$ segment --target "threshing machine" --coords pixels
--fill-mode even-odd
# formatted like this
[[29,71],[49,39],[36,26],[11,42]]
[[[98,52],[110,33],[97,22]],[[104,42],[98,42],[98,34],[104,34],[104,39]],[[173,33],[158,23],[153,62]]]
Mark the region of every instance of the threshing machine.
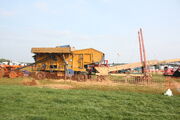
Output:
[[89,74],[93,71],[94,68],[91,66],[94,66],[103,62],[104,60],[104,53],[101,52],[95,49],[91,48],[88,49],[74,50],[69,46],[59,46],[61,47],[49,48],[32,48],[32,53],[36,54],[33,56],[35,61],[35,63],[33,67],[33,75],[36,79],[53,78],[64,78],[71,77],[75,79],[80,79],[82,80],[87,78]]

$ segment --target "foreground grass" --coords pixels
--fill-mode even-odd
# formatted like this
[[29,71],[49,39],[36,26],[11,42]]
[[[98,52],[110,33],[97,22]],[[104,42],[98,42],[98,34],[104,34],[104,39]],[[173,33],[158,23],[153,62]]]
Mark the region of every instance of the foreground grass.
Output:
[[16,78],[12,78],[2,77],[4,78],[0,78],[0,85],[22,85],[22,82],[23,78],[21,77]]
[[10,85],[0,85],[0,119],[3,120],[65,120],[69,119],[74,120],[81,120],[85,119],[94,120],[105,120],[103,119],[111,120],[121,120],[119,119],[128,120],[136,119],[141,120],[147,119],[160,120],[160,119],[167,120],[176,120],[180,119],[180,96],[169,97],[155,94],[147,94],[130,92],[116,91],[111,91],[89,90],[57,90],[45,88],[28,87],[24,86]]

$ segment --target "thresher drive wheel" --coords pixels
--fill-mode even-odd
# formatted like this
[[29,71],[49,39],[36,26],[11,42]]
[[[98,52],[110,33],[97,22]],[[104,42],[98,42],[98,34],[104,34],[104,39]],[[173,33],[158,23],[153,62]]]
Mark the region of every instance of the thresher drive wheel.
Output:
[[85,74],[79,74],[77,78],[78,81],[86,81],[87,79],[87,75]]
[[51,79],[52,77],[52,75],[51,74],[47,72],[46,74],[45,72],[46,76],[47,79]]
[[46,77],[45,73],[41,72],[37,72],[35,75],[35,78],[38,80],[42,80]]
[[2,68],[0,68],[0,77],[1,79],[4,75],[4,69]]
[[14,78],[18,77],[18,75],[15,71],[11,71],[9,74],[9,78]]

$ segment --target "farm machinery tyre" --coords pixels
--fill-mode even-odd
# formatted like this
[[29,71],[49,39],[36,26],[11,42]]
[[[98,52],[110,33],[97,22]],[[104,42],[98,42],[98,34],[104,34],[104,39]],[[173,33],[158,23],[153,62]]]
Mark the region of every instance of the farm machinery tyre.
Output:
[[85,74],[80,74],[79,76],[78,74],[78,79],[79,77],[78,81],[84,81],[85,82],[88,78],[89,77]]
[[35,78],[38,80],[42,80],[46,78],[46,74],[43,72],[39,72],[35,73]]
[[9,74],[9,78],[14,78],[18,77],[18,76],[17,72],[13,71],[12,70]]
[[51,73],[44,73],[46,74],[46,78],[49,79],[53,78],[52,77]]
[[73,77],[74,80],[81,81],[86,81],[88,78],[89,77],[85,74],[75,74]]

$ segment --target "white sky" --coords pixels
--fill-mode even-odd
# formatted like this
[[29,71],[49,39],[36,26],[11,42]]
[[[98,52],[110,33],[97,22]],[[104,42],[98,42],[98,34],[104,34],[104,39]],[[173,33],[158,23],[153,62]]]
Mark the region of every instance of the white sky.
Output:
[[148,59],[157,59],[162,60],[167,59],[180,58],[180,1],[178,0],[100,0],[28,0],[15,0],[0,0],[0,58],[5,58],[17,61],[29,62],[33,62],[31,51],[31,47],[53,47],[66,44],[74,45],[77,49],[90,48],[95,48],[105,53],[107,59],[111,62],[134,62],[139,61],[139,49],[137,36],[137,32],[141,26],[143,30],[146,50]]

